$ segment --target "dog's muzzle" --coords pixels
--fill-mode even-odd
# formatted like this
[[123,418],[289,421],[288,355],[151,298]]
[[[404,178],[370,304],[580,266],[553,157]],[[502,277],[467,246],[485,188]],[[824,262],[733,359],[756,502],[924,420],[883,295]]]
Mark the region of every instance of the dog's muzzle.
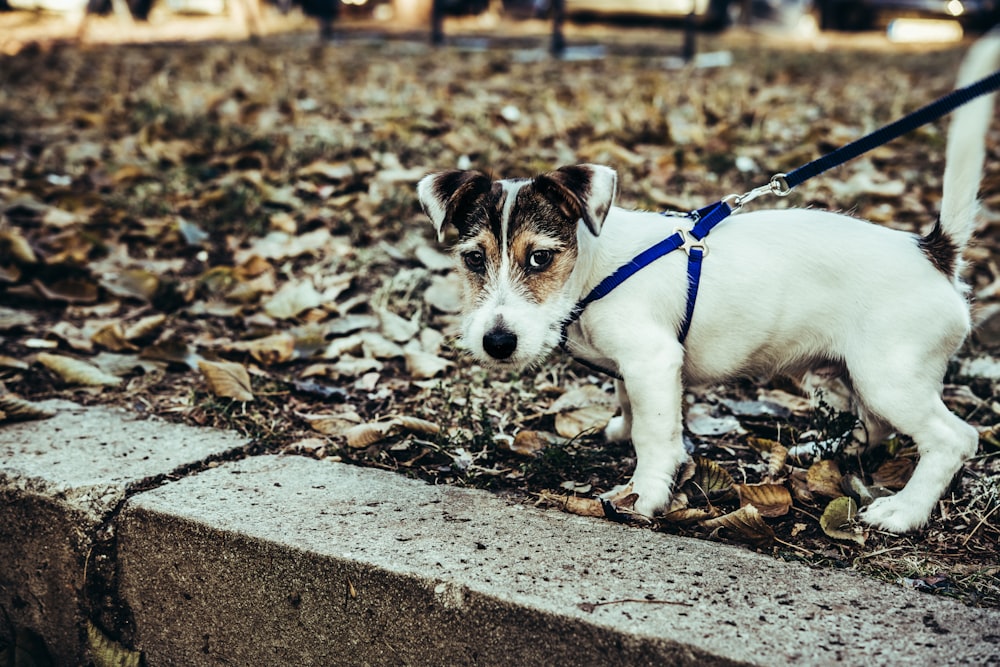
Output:
[[501,326],[497,326],[486,333],[483,338],[483,349],[493,358],[499,360],[506,360],[515,352],[517,345],[517,336],[512,332]]

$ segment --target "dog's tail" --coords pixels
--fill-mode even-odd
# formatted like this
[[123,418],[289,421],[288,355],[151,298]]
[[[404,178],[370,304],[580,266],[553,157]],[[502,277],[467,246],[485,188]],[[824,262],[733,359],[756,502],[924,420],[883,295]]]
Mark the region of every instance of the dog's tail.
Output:
[[[974,231],[978,202],[977,198],[986,152],[985,139],[993,114],[993,94],[978,98],[954,111],[949,130],[943,186],[943,196],[939,223],[925,239],[923,244],[937,265],[948,273],[958,273],[961,251],[968,243]],[[991,74],[1000,67],[1000,28],[995,28],[971,46],[959,71],[957,87],[965,87]],[[937,258],[932,250],[937,245]],[[950,253],[946,251],[945,246],[950,246]],[[945,261],[949,253],[951,261]]]

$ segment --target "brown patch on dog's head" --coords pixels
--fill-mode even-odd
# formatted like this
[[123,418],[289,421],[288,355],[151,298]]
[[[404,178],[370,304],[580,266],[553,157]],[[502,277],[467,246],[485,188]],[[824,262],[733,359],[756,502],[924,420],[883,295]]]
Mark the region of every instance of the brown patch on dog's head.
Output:
[[[488,223],[500,234],[503,194],[510,189],[501,184],[522,184],[520,181],[492,181],[488,175],[477,171],[446,171],[424,177],[417,185],[419,200],[424,211],[432,221],[441,241],[449,227],[457,228],[460,238],[476,234],[473,228],[478,224]],[[617,176],[613,169],[599,165],[583,164],[565,167],[538,176],[529,183],[532,189],[558,210],[561,219],[568,219],[573,223],[581,219],[593,235],[597,236],[617,194]]]
[[617,177],[612,169],[595,165],[576,165],[546,173],[532,179],[492,181],[484,173],[472,171],[449,171],[427,176],[417,185],[420,202],[434,224],[441,239],[451,227],[459,233],[452,249],[465,275],[467,305],[473,305],[486,288],[495,289],[498,281],[519,291],[522,297],[533,303],[544,303],[562,290],[571,273],[577,257],[578,224],[581,220],[592,234],[597,235],[613,203],[617,188]]
[[598,235],[601,227],[614,201],[617,191],[617,177],[614,171],[604,166],[584,164],[566,167],[536,177],[533,182],[535,189],[561,210],[564,216],[577,220],[582,220],[594,236]]
[[560,290],[571,272],[576,259],[577,235],[577,216],[562,210],[536,189],[532,181],[502,181],[497,183],[500,193],[492,193],[478,202],[474,215],[465,221],[461,236],[454,246],[453,251],[466,277],[466,295],[473,303],[480,291],[491,281],[502,277],[508,285],[516,285],[523,296],[536,303],[541,303]]
[[458,231],[460,238],[475,234],[473,226],[487,222],[494,222],[499,210],[496,201],[500,190],[487,174],[476,171],[459,171],[453,170],[425,176],[418,184],[418,197],[424,211],[434,224],[439,240],[443,240],[448,227],[453,227]]
[[502,363],[512,367],[536,364],[560,341],[563,323],[575,304],[576,295],[567,289],[579,252],[579,235],[598,235],[611,208],[617,188],[617,178],[613,170],[595,165],[581,165],[557,170],[529,179],[491,181],[489,177],[479,172],[444,172],[423,178],[418,185],[419,200],[443,240],[446,231],[454,229],[459,234],[451,249],[463,275],[464,297],[462,335],[472,355],[486,363]]
[[577,255],[577,248],[575,238],[569,243],[563,243],[559,238],[530,229],[523,229],[515,234],[508,252],[512,265],[516,267],[520,282],[524,287],[527,296],[533,303],[542,303],[561,292],[572,271]]

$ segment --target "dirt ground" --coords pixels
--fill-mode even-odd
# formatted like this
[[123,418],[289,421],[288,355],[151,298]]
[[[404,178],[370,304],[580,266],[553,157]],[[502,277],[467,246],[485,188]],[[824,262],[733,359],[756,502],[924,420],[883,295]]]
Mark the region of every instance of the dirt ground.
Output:
[[[0,14],[0,147],[0,421],[40,417],[33,403],[57,396],[239,430],[252,438],[254,448],[386,468],[437,483],[487,488],[532,503],[599,515],[593,496],[626,480],[635,460],[629,445],[605,445],[597,433],[613,412],[609,381],[557,355],[541,370],[516,377],[485,370],[463,355],[456,333],[458,287],[415,199],[414,184],[426,172],[463,165],[504,176],[523,176],[577,161],[602,162],[618,168],[625,207],[687,210],[756,186],[948,92],[965,45],[899,46],[875,34],[790,36],[745,30],[699,35],[700,67],[677,62],[683,36],[678,31],[568,26],[569,58],[558,62],[547,55],[547,23],[449,22],[450,46],[433,50],[421,32],[380,37],[372,25],[342,27],[336,42],[320,43],[310,20],[267,12],[262,36],[250,42],[242,19],[155,16],[149,25],[127,26],[114,17],[93,19],[80,40],[74,19],[19,13]],[[981,445],[924,531],[901,537],[867,529],[852,519],[858,504],[906,482],[916,456],[906,439],[894,439],[864,454],[832,446],[816,461],[787,454],[798,444],[835,440],[855,424],[834,393],[812,401],[790,379],[749,379],[689,396],[688,437],[696,458],[682,480],[674,513],[639,528],[737,542],[784,559],[848,569],[978,605],[1000,606],[1000,465],[997,338],[1000,122],[991,130],[979,238],[968,254],[971,291],[982,326],[956,358],[944,385],[948,405],[981,430]],[[910,231],[927,230],[940,205],[946,122],[934,123],[799,188],[789,199],[752,205],[839,209]]]

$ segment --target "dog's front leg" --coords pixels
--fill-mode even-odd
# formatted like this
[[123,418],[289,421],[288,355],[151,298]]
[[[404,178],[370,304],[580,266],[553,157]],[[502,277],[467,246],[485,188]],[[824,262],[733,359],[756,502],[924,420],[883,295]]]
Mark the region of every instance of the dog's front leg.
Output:
[[682,407],[683,390],[682,379],[683,348],[675,342],[666,344],[665,348],[646,356],[636,356],[634,362],[623,361],[619,364],[627,391],[623,405],[630,404],[631,420],[631,435],[637,458],[636,468],[629,483],[604,495],[616,509],[649,517],[668,507],[674,476],[686,457],[683,442]]

